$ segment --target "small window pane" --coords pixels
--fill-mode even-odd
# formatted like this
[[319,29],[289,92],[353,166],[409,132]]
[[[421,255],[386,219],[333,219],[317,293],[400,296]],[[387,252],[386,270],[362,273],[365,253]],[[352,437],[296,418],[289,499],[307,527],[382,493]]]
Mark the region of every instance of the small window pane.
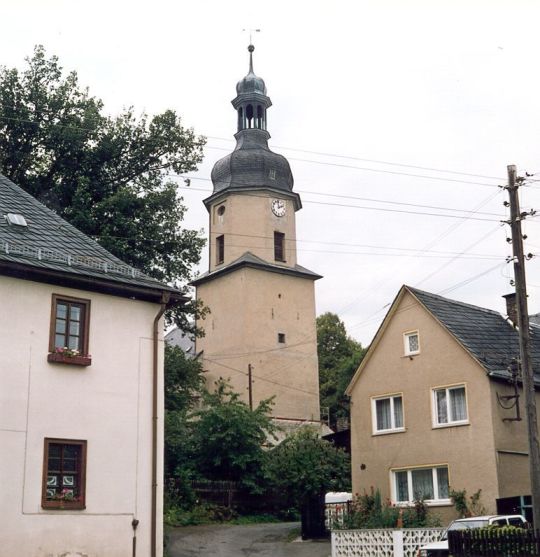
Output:
[[467,419],[465,391],[465,387],[460,387],[449,390],[449,394],[451,410],[452,421],[463,421]]
[[48,466],[49,472],[59,472],[61,469],[61,461],[60,457],[53,457],[49,456],[48,462]]
[[56,322],[55,332],[58,334],[65,334],[66,326],[66,321],[61,319],[57,319]]
[[77,460],[64,458],[63,463],[63,471],[68,473],[77,471]]
[[79,348],[79,339],[78,337],[70,336],[69,338],[68,347],[72,350],[78,350]]
[[60,457],[61,455],[61,446],[57,444],[54,444],[50,443],[48,453],[50,457]]
[[62,319],[66,319],[67,315],[67,305],[66,305],[62,303],[58,303],[57,306],[56,315],[57,317]]
[[63,335],[56,334],[55,337],[55,347],[57,348],[61,348],[65,347],[65,336]]
[[449,498],[448,474],[448,470],[445,466],[445,468],[437,468],[438,495],[438,499],[445,499]]
[[436,390],[437,417],[438,424],[444,424],[448,423],[447,401],[446,396],[446,389]]
[[376,410],[377,430],[384,430],[391,429],[391,418],[390,399],[382,399],[376,401]]
[[415,352],[419,351],[419,341],[418,336],[417,334],[413,334],[408,336],[409,347],[409,351],[411,352]]
[[396,472],[395,476],[396,478],[396,487],[397,501],[400,502],[408,501],[409,498],[408,493],[408,477],[406,471],[402,471],[400,472]]
[[78,306],[73,305],[71,306],[70,319],[72,321],[80,321],[81,315],[81,308]]
[[80,451],[80,447],[77,445],[70,444],[66,444],[64,447],[64,457],[67,458],[78,458]]
[[75,336],[79,336],[80,326],[79,322],[70,322],[69,333],[71,335]]
[[395,428],[403,428],[403,416],[402,397],[393,397],[394,409],[394,416]]
[[413,496],[415,500],[428,499],[434,499],[433,480],[432,469],[422,469],[420,470],[412,470],[411,474],[412,478],[413,492]]

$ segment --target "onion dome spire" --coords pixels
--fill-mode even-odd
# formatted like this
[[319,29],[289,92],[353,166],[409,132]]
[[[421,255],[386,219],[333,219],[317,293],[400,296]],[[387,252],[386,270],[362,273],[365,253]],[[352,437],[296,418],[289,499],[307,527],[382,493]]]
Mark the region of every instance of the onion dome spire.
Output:
[[267,110],[271,105],[264,80],[256,75],[253,70],[253,56],[254,46],[250,44],[248,48],[249,56],[249,72],[236,85],[237,96],[231,102],[237,113],[237,132],[235,136],[237,143],[234,151],[215,163],[211,175],[215,193],[204,202],[208,203],[221,192],[230,191],[268,190],[287,194],[293,198],[297,207],[301,206],[298,194],[292,192],[294,182],[290,166],[286,158],[271,151],[268,145],[269,134],[267,130]]

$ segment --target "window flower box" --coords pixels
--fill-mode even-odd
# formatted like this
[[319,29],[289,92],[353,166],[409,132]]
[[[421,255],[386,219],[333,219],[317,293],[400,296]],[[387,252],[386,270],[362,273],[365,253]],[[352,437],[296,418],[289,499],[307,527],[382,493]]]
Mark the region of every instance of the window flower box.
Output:
[[84,355],[75,350],[63,349],[56,349],[56,351],[48,354],[47,361],[51,363],[59,363],[82,366],[87,366],[91,365],[91,355]]

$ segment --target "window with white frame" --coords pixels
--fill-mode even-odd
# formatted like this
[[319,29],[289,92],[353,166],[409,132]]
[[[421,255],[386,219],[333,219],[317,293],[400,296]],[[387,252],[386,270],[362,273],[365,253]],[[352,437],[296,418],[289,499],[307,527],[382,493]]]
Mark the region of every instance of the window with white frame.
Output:
[[405,355],[412,355],[420,353],[419,334],[418,330],[410,332],[404,333],[404,351]]
[[435,426],[442,426],[465,423],[468,423],[468,417],[466,395],[466,390],[464,385],[450,387],[438,388],[433,389],[433,421]]
[[418,500],[424,500],[429,504],[438,504],[450,503],[448,477],[448,466],[437,466],[438,467],[404,469],[392,471],[392,496],[393,502],[402,504],[409,503],[413,503]]
[[402,394],[393,395],[372,399],[372,411],[373,433],[384,433],[404,430],[403,409]]

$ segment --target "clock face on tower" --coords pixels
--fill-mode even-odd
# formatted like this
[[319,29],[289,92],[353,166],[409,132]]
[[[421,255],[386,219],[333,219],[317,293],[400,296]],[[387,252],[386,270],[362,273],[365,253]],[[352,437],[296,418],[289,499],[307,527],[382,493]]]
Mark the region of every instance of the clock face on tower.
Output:
[[286,206],[285,201],[278,199],[274,199],[271,204],[272,212],[278,217],[282,217],[285,215],[286,211]]

